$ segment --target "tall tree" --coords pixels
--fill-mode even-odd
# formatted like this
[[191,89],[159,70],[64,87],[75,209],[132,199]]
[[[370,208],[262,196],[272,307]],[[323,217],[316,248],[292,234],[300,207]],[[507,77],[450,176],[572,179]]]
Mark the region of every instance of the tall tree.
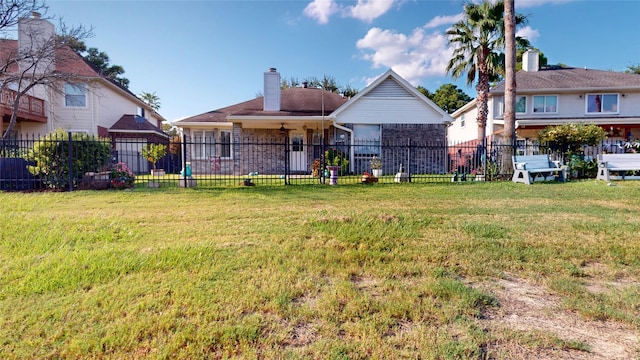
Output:
[[640,63],[638,64],[633,64],[628,66],[627,70],[623,71],[626,73],[635,74],[640,74]]
[[122,76],[125,72],[124,68],[119,65],[111,65],[109,56],[105,52],[101,51],[94,47],[86,49],[86,55],[83,56],[86,60],[95,66],[102,75],[108,78],[113,80],[122,86],[128,88],[130,80]]
[[432,100],[433,98],[433,93],[432,93],[427,89],[424,87],[420,85],[419,84],[416,88],[417,90],[428,98]]
[[504,99],[505,103],[504,116],[504,132],[503,134],[504,140],[507,145],[506,149],[511,151],[503,151],[502,168],[502,173],[508,172],[512,167],[512,156],[516,147],[510,145],[515,145],[516,134],[515,127],[515,112],[516,90],[517,85],[515,73],[516,69],[516,40],[515,33],[516,21],[514,4],[514,0],[505,0],[504,10],[505,44],[505,88]]
[[13,31],[20,21],[25,21],[25,30],[33,40],[25,46],[18,46],[17,51],[7,51],[0,55],[0,92],[10,88],[13,96],[7,97],[12,110],[8,125],[3,134],[3,139],[11,137],[17,121],[17,116],[21,101],[28,94],[37,86],[46,86],[50,91],[62,92],[61,84],[76,77],[75,73],[57,71],[58,66],[70,60],[76,54],[71,51],[66,40],[70,38],[82,39],[91,35],[91,30],[87,30],[83,27],[68,28],[61,23],[58,36],[53,33],[53,28],[38,26],[47,20],[40,15],[46,13],[47,8],[40,0],[1,0],[0,5],[0,35]]
[[151,93],[147,92],[141,92],[138,96],[143,102],[150,106],[153,110],[157,112],[160,109],[161,105],[160,99],[156,94],[155,92]]
[[450,114],[454,112],[473,99],[463,91],[453,84],[448,83],[442,85],[434,92],[432,96],[428,97],[437,105],[446,112]]
[[[501,71],[500,51],[504,48],[504,27],[503,23],[504,1],[498,1],[494,3],[486,1],[480,4],[469,3],[464,6],[464,19],[454,24],[446,33],[450,36],[449,41],[454,47],[453,55],[448,64],[447,71],[456,79],[466,74],[466,83],[470,85],[477,79],[476,85],[478,113],[477,117],[478,129],[478,141],[484,141],[488,114],[488,98],[491,81],[497,77]],[[522,15],[516,14],[516,25],[524,24],[527,18]]]
[[94,66],[97,71],[102,75],[114,81],[123,87],[128,88],[130,82],[127,78],[122,76],[125,72],[124,68],[119,65],[111,65],[108,54],[94,47],[87,48],[85,42],[81,39],[76,38],[72,36],[62,35],[57,35],[59,41],[63,42],[81,56],[87,61]]

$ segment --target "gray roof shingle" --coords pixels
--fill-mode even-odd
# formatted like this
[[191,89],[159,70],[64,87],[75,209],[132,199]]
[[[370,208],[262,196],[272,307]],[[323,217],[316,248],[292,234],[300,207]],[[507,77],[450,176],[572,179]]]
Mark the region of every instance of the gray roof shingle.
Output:
[[[640,75],[619,72],[576,68],[565,68],[553,67],[551,68],[544,68],[536,72],[518,71],[516,75],[517,89],[519,93],[551,90],[562,91],[595,89],[610,90],[636,88],[640,91]],[[500,93],[504,92],[504,81],[491,89],[491,93]]]

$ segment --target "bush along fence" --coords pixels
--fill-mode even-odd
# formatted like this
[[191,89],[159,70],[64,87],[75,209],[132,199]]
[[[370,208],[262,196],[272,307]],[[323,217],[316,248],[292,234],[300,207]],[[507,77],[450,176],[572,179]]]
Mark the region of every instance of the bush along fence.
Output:
[[574,178],[595,178],[597,171],[596,157],[599,153],[640,152],[640,141],[604,140],[600,146],[585,147],[569,155],[554,151],[551,147],[528,140],[519,140],[514,144],[505,144],[492,140],[485,143],[469,142],[454,144],[419,142],[401,139],[386,143],[372,142],[332,143],[324,145],[293,142],[287,136],[271,139],[244,139],[238,142],[220,142],[192,139],[185,135],[162,143],[150,143],[136,139],[107,139],[80,133],[58,131],[45,136],[35,136],[0,140],[0,190],[58,189],[71,191],[77,189],[124,189],[134,187],[229,187],[235,186],[372,183],[496,181],[510,179],[513,171],[510,162],[511,155],[551,154],[553,160],[560,160],[569,167]]

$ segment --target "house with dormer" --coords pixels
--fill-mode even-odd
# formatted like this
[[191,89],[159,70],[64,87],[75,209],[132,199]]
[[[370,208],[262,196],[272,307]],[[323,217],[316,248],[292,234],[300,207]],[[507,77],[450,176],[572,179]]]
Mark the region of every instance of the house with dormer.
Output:
[[[219,171],[224,173],[243,174],[255,171],[266,174],[289,173],[308,174],[312,164],[322,156],[323,149],[332,148],[340,150],[349,161],[348,172],[357,173],[369,169],[369,162],[373,156],[391,160],[394,155],[383,150],[390,144],[414,142],[446,142],[446,125],[452,120],[447,114],[404,79],[392,70],[388,70],[350,100],[327,90],[305,86],[281,90],[281,76],[274,67],[264,73],[264,96],[173,122],[188,136],[190,145],[186,156],[195,174],[203,174]],[[258,144],[283,144],[287,141],[289,152],[274,150],[268,161],[262,161],[245,166],[256,151],[263,152],[273,147],[260,148]],[[397,171],[396,164],[389,164],[385,170],[388,174]],[[252,151],[248,144],[257,144]]]
[[[168,137],[162,130],[162,123],[165,119],[126,88],[103,75],[69,47],[56,46],[55,51],[37,63],[35,67],[35,74],[49,72],[63,75],[64,81],[35,86],[20,98],[20,104],[16,122],[11,137],[18,137],[44,135],[59,128],[71,132],[81,132],[111,139],[119,160],[134,164],[134,171],[143,172],[147,170],[147,162],[139,158],[139,148],[148,142],[168,142]],[[19,85],[11,79],[33,65],[27,60],[16,60],[31,52],[37,52],[40,45],[50,43],[55,35],[54,25],[34,12],[31,17],[20,19],[18,23],[18,40],[0,40],[0,60],[8,65],[2,74],[3,86],[0,103],[0,112],[2,116],[1,131],[7,129],[13,110],[13,105]]]
[[[523,69],[516,73],[517,92],[516,97],[516,128],[517,138],[521,141],[537,139],[539,131],[550,125],[559,125],[569,123],[584,123],[597,124],[609,133],[609,140],[619,140],[624,141],[640,137],[640,75],[594,69],[553,66],[540,68],[537,51],[529,50],[523,56]],[[477,128],[475,100],[452,114],[454,120],[448,130],[449,142],[460,143],[474,141],[477,137]],[[489,110],[486,132],[486,136],[496,140],[501,138],[504,126],[504,83],[500,83],[490,90],[488,106]]]

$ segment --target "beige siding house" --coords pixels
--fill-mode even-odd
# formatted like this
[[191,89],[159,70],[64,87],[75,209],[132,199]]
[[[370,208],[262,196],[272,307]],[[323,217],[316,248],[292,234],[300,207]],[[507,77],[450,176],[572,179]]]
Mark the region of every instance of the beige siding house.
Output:
[[[161,124],[165,119],[127,89],[103,76],[80,56],[69,48],[59,48],[49,60],[39,65],[37,71],[44,72],[50,71],[65,74],[71,81],[47,85],[36,85],[23,99],[25,105],[18,114],[14,135],[39,134],[43,135],[57,129],[98,135],[115,139],[125,137],[148,138],[152,135],[156,138],[166,138],[161,129]],[[12,57],[27,49],[34,48],[50,39],[55,33],[54,25],[34,12],[33,17],[20,19],[18,27],[18,40],[0,40],[0,57],[3,62],[10,62]],[[17,89],[17,84],[5,80],[11,75],[18,72],[30,64],[22,61],[9,68],[6,74],[0,107],[3,119],[1,129],[6,129],[11,115],[11,99]],[[138,132],[140,122],[119,122],[126,115],[138,116],[146,122],[143,132]],[[115,123],[120,124],[114,128]]]

